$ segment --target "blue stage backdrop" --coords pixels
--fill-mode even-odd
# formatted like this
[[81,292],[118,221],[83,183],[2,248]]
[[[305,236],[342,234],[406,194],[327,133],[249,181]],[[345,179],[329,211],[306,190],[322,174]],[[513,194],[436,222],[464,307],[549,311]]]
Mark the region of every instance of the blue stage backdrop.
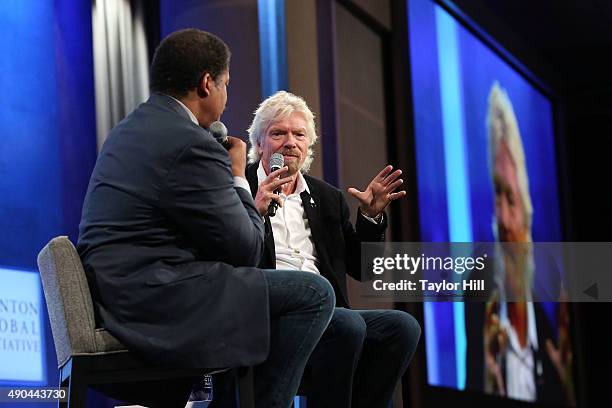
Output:
[[[3,0],[0,4],[0,117],[0,291],[0,385],[57,384],[56,358],[36,264],[36,255],[49,239],[58,235],[68,235],[76,241],[83,197],[96,155],[93,65],[91,31],[91,2],[76,0],[39,1],[35,0]],[[19,404],[25,408],[30,404]]]
[[[421,232],[423,241],[448,241],[461,242],[494,241],[493,229],[494,197],[488,161],[488,147],[486,123],[489,93],[495,83],[505,90],[514,108],[525,152],[530,192],[534,208],[532,235],[534,241],[561,241],[558,182],[551,100],[541,92],[441,7],[430,0],[408,0],[408,13],[412,87],[413,91]],[[426,303],[424,309],[428,382],[432,385],[464,389],[466,378],[466,342],[463,303]],[[554,313],[547,309],[550,318],[554,320]]]

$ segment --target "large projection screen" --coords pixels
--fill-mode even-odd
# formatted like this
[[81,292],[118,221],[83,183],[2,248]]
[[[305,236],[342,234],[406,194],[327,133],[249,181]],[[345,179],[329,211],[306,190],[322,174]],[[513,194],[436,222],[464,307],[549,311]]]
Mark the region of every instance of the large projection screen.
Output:
[[[519,238],[540,242],[562,241],[554,126],[554,112],[551,98],[519,72],[503,57],[441,6],[430,0],[408,0],[409,38],[421,240],[428,242],[488,242],[520,239],[501,224],[502,215],[507,209],[499,197],[505,197],[496,168],[504,157],[510,158],[509,180],[514,180],[518,193],[510,204],[520,206],[527,230]],[[470,305],[459,302],[424,303],[427,378],[429,385],[462,390],[473,390],[519,400],[572,405],[574,400],[574,385],[571,366],[563,366],[568,375],[555,364],[555,351],[572,350],[566,303],[528,303],[522,325],[517,329],[513,305],[495,304],[497,315],[508,336],[508,344],[501,353],[486,352],[482,319],[473,319],[474,313],[483,315],[488,303]],[[505,153],[500,153],[497,134],[510,134],[503,144]],[[493,356],[494,365],[487,365],[487,356]]]

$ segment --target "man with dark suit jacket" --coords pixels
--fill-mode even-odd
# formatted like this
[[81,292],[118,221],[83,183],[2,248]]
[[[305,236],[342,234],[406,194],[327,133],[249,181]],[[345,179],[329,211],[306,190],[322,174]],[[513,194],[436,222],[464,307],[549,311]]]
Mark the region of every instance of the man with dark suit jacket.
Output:
[[[255,385],[256,406],[286,408],[295,394],[308,357],[327,325],[333,309],[334,291],[324,279],[302,271],[296,280],[294,271],[266,271],[256,268],[262,255],[264,227],[250,194],[245,176],[246,144],[239,139],[230,137],[228,151],[205,129],[221,116],[226,104],[230,54],[226,44],[216,36],[199,30],[188,29],[173,33],[161,42],[155,53],[151,68],[151,97],[113,129],[99,155],[84,202],[78,247],[92,291],[99,323],[130,348],[149,361],[177,367],[214,368],[255,365]],[[214,407],[226,404],[233,397],[220,392],[215,395]],[[183,397],[174,405],[184,406],[189,390],[186,386]]]
[[[401,184],[400,171],[388,166],[377,175],[363,192],[353,188],[348,191],[361,202],[355,229],[351,223],[348,206],[341,192],[325,182],[306,175],[312,158],[312,146],[317,141],[313,116],[303,99],[282,90],[261,103],[249,130],[251,146],[249,155],[252,163],[247,167],[247,177],[259,212],[265,219],[265,251],[261,267],[307,271],[328,278],[336,294],[336,306],[331,322],[309,360],[310,374],[308,380],[310,389],[306,400],[309,408],[331,407],[335,408],[350,407],[387,408],[398,380],[405,371],[418,342],[420,327],[414,318],[405,312],[393,310],[349,310],[346,288],[346,273],[361,281],[360,255],[362,242],[383,242],[387,222],[383,212],[388,203],[405,195],[404,191],[394,192]],[[282,154],[288,171],[278,180],[279,172],[269,172],[270,157],[275,153]],[[273,199],[280,207],[273,218],[265,213]],[[280,194],[273,193],[278,188],[282,189]]]

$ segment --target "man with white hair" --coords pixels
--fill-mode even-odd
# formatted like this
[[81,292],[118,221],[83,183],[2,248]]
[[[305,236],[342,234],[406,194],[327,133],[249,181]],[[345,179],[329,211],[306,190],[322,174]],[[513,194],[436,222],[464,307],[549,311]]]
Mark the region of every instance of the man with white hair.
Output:
[[[263,101],[257,110],[252,124],[248,130],[251,144],[246,174],[259,212],[265,219],[265,237],[266,249],[260,267],[307,271],[324,276],[330,281],[336,294],[336,307],[331,322],[309,359],[310,374],[307,398],[309,408],[388,407],[396,384],[405,371],[418,343],[420,328],[418,322],[407,313],[395,310],[350,310],[346,290],[346,273],[361,281],[360,255],[362,242],[383,241],[387,222],[383,211],[389,203],[404,196],[406,191],[395,191],[402,183],[400,171],[387,166],[373,179],[363,192],[351,187],[348,192],[361,203],[355,229],[350,221],[349,208],[341,191],[323,181],[306,175],[314,154],[312,148],[317,139],[313,115],[303,99],[288,92],[280,91]],[[270,173],[270,158],[275,152],[284,156],[285,168]],[[280,206],[275,216],[267,216],[267,210],[273,199]],[[280,194],[273,193],[279,188]]]
[[[494,233],[498,241],[505,244],[498,247],[500,261],[492,272],[491,298],[487,304],[466,303],[467,361],[467,388],[479,390],[520,400],[574,403],[573,388],[567,359],[570,345],[568,335],[568,318],[566,304],[560,304],[558,350],[552,341],[553,333],[541,303],[533,302],[533,281],[535,266],[531,233],[533,210],[529,187],[525,155],[516,117],[510,100],[505,90],[495,81],[490,91],[487,124],[490,169],[494,195]],[[482,332],[475,329],[482,326]]]

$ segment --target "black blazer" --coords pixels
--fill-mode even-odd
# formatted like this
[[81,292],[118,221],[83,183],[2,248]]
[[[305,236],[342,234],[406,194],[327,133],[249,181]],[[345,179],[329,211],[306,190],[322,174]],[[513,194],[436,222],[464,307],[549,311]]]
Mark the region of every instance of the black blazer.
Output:
[[[350,221],[350,210],[342,192],[324,181],[305,175],[303,175],[311,193],[303,192],[301,196],[303,206],[311,229],[311,233],[318,257],[318,268],[320,272],[333,286],[336,296],[337,306],[349,307],[346,285],[346,274],[358,280],[362,281],[360,264],[361,256],[361,242],[383,242],[385,237],[384,233],[387,225],[386,216],[380,224],[375,224],[365,219],[362,215],[358,215],[355,229]],[[270,220],[266,215],[265,220],[265,251],[260,264],[261,268],[273,269],[276,267],[274,241]],[[257,170],[259,162],[247,165],[246,174],[254,198],[258,189]]]
[[161,94],[154,94],[111,131],[97,160],[84,203],[77,248],[83,262],[92,293],[99,323],[130,348],[152,361],[184,367],[218,367],[247,366],[262,362],[267,356],[269,340],[268,298],[265,277],[257,266],[263,251],[264,225],[247,190],[234,187],[228,154],[207,131],[190,121],[188,114],[174,99]]

